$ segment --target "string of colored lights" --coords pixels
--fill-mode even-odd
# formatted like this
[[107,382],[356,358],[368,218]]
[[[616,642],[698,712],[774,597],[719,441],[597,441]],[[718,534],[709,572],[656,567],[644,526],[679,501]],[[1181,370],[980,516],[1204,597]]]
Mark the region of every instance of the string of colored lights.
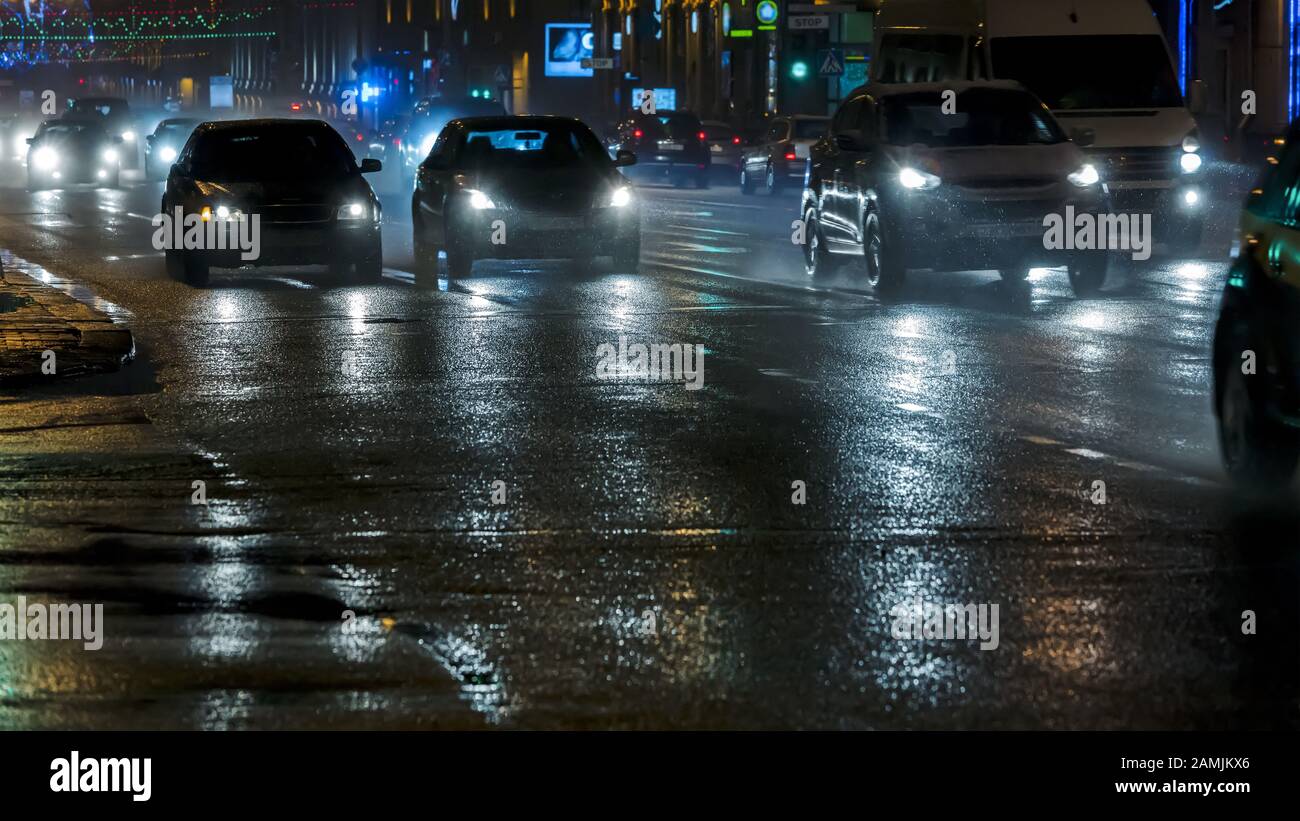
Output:
[[0,41],[15,40],[59,40],[82,39],[90,41],[133,39],[185,39],[251,36],[267,36],[266,32],[253,33],[224,30],[238,25],[259,22],[272,12],[269,8],[236,11],[197,12],[162,15],[110,15],[100,16],[62,15],[45,19],[13,16],[0,21]]

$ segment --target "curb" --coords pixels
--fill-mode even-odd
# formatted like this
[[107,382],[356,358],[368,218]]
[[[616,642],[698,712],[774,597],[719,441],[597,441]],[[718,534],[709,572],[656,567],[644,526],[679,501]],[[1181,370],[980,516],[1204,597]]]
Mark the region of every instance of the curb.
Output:
[[[135,344],[131,331],[106,314],[49,284],[51,275],[30,263],[4,252],[0,257],[0,367],[0,382],[45,379],[115,371],[135,356]],[[60,279],[60,284],[66,287],[70,284]]]

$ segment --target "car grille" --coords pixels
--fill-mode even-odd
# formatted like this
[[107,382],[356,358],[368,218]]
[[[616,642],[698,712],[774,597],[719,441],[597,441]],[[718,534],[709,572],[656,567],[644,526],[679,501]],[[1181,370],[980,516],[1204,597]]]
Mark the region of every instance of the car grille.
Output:
[[324,204],[283,204],[279,205],[265,205],[257,210],[263,223],[276,224],[294,224],[327,222],[332,219],[334,207]]
[[1165,179],[1175,175],[1176,152],[1170,148],[1133,148],[1095,151],[1090,155],[1097,167],[1104,182],[1113,182],[1158,179]]
[[957,180],[956,184],[963,188],[981,190],[1010,189],[1037,189],[1046,187],[1056,184],[1059,179],[1048,176],[1024,177],[982,177],[968,178]]
[[586,192],[543,192],[510,197],[511,204],[520,210],[540,214],[580,214],[589,211],[591,207],[591,194]]

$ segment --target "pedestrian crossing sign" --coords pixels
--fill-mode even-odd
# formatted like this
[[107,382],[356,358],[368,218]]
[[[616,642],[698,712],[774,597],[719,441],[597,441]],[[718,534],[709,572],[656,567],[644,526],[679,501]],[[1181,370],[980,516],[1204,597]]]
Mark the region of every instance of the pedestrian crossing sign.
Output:
[[845,63],[843,50],[833,48],[819,51],[819,75],[824,77],[839,76],[844,73],[844,67]]

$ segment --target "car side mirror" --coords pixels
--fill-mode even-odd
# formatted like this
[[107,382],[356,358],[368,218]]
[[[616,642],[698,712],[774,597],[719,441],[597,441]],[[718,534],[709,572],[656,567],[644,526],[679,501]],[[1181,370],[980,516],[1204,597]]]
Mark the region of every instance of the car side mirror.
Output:
[[627,150],[619,150],[615,156],[614,163],[615,167],[623,167],[635,165],[637,161],[635,153]]
[[1190,81],[1188,88],[1187,101],[1189,110],[1193,114],[1200,114],[1204,112],[1206,105],[1206,93],[1204,81],[1199,79]]
[[360,171],[362,174],[380,172],[382,169],[382,163],[379,159],[369,158],[362,159],[360,166]]
[[1095,143],[1096,137],[1095,130],[1091,128],[1076,128],[1071,131],[1070,136],[1071,140],[1077,145],[1081,147],[1090,147]]

